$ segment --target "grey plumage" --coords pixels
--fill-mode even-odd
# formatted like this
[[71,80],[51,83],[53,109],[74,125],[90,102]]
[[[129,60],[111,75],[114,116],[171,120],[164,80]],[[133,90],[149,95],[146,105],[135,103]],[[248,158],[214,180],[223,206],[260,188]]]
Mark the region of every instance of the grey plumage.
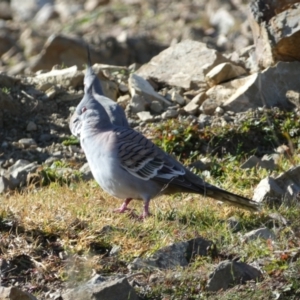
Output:
[[146,217],[149,213],[148,209],[150,200],[161,193],[166,194],[170,194],[176,192],[187,192],[200,194],[244,208],[251,210],[259,210],[259,204],[246,198],[229,192],[209,184],[204,181],[166,153],[141,134],[130,128],[115,125],[111,123],[110,117],[102,105],[91,95],[85,99],[77,110],[82,125],[81,134],[81,144],[86,156],[92,172],[95,179],[104,190],[115,197],[126,199],[119,211],[124,212],[127,208],[128,203],[133,199],[140,199],[144,201],[144,211],[142,217]]
[[71,118],[69,123],[69,127],[73,135],[79,138],[81,130],[81,122],[78,115],[78,111],[80,111],[83,103],[85,103],[92,94],[94,100],[98,101],[104,108],[109,116],[110,120],[112,124],[120,126],[129,127],[127,119],[124,111],[122,107],[115,102],[109,98],[104,96],[103,90],[100,81],[95,73],[92,68],[91,63],[90,52],[87,48],[88,56],[88,61],[85,75],[84,80],[84,96]]

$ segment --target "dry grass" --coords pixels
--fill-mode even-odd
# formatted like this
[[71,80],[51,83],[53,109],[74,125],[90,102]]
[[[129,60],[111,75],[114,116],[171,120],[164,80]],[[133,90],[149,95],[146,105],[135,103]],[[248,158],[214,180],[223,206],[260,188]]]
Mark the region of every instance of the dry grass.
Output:
[[[190,239],[200,236],[211,240],[217,245],[218,257],[199,257],[186,268],[180,271],[183,277],[175,280],[172,271],[162,272],[163,278],[160,285],[151,284],[149,277],[144,278],[146,284],[152,288],[139,292],[146,299],[163,299],[159,296],[175,293],[171,287],[175,286],[177,296],[169,299],[201,299],[196,296],[203,291],[208,275],[219,261],[228,258],[236,258],[249,263],[262,259],[266,285],[256,285],[257,291],[263,296],[267,293],[271,294],[276,281],[284,282],[283,287],[290,283],[295,293],[298,285],[291,279],[300,269],[300,265],[288,255],[281,259],[282,252],[300,248],[300,242],[296,228],[300,225],[298,219],[300,211],[299,207],[281,207],[277,209],[264,208],[262,212],[253,214],[198,195],[186,194],[179,194],[172,196],[161,196],[151,201],[150,208],[153,216],[143,221],[132,218],[127,214],[114,213],[113,210],[121,205],[122,201],[114,198],[103,192],[93,180],[89,182],[74,182],[69,185],[54,183],[47,187],[30,189],[1,197],[0,219],[1,235],[0,241],[1,259],[7,263],[7,268],[1,268],[3,275],[2,285],[10,286],[17,280],[24,289],[34,293],[43,299],[43,290],[54,290],[63,286],[76,285],[81,281],[89,279],[94,272],[105,274],[128,273],[127,265],[136,257],[147,257],[157,250],[171,243]],[[251,198],[254,184],[267,175],[266,171],[240,170],[235,162],[224,166],[224,175],[219,178],[223,188]],[[241,239],[244,232],[264,226],[272,227],[268,214],[275,211],[283,215],[290,223],[286,227],[279,226],[276,232],[277,238],[276,242],[257,240],[246,243]],[[233,215],[240,221],[241,230],[235,234],[228,226],[227,219]],[[142,201],[131,201],[130,206],[139,215],[142,211],[143,205]],[[120,246],[120,252],[114,258],[108,255],[113,246]],[[258,297],[258,295],[246,289],[238,295]],[[221,296],[233,300],[234,288]],[[286,170],[290,165],[286,159],[282,159],[281,168]],[[214,178],[207,178],[214,184],[218,184]],[[201,277],[200,284],[195,278]],[[288,269],[291,275],[285,275]],[[182,293],[188,297],[180,297]]]

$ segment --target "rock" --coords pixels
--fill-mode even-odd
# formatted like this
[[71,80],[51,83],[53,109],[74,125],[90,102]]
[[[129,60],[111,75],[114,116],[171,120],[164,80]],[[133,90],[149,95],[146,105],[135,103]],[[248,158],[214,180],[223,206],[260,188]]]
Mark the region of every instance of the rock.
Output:
[[213,273],[209,275],[210,279],[208,281],[206,288],[209,291],[216,292],[220,290],[225,290],[235,285],[245,283],[246,281],[253,280],[257,281],[262,278],[262,273],[257,269],[247,264],[242,262],[232,261],[223,261],[218,265]]
[[0,289],[0,300],[37,300],[37,298],[25,291],[23,291],[16,287],[5,287],[1,286]]
[[27,125],[26,130],[29,131],[36,131],[37,129],[37,125],[32,121],[30,121]]
[[[128,105],[131,98],[130,97],[127,93],[126,95],[121,96],[117,99],[117,103],[125,109],[127,105]],[[137,96],[136,94],[135,96]]]
[[8,112],[12,114],[13,115],[18,115],[20,111],[20,105],[16,99],[11,97],[10,95],[4,92],[3,93],[3,89],[0,89],[0,111],[8,113],[6,112]]
[[155,101],[152,101],[150,106],[150,110],[155,113],[161,113],[163,111],[163,107],[161,103],[159,101],[153,100]]
[[153,120],[153,116],[151,115],[149,111],[141,111],[143,112],[138,112],[137,115],[141,121],[148,122],[146,121],[151,121]]
[[54,5],[47,3],[41,8],[35,16],[33,20],[37,25],[42,25],[49,21],[53,19],[58,18],[59,15],[55,9]]
[[19,144],[24,146],[26,148],[32,147],[32,146],[36,147],[37,145],[34,139],[30,138],[23,138],[18,141]]
[[62,295],[63,300],[75,300],[73,299],[82,300],[100,300],[104,299],[115,300],[138,300],[139,298],[136,293],[134,289],[130,285],[126,277],[116,278],[109,278],[96,275],[94,278],[85,284],[71,290],[67,292]]
[[197,255],[205,256],[208,255],[208,248],[214,244],[212,242],[199,237],[188,241],[175,243],[163,248],[158,250],[150,257],[146,259],[137,258],[127,267],[131,270],[134,270],[144,268],[148,268],[171,269],[181,265],[183,267],[188,265],[189,261]]
[[109,0],[89,0],[85,2],[84,6],[85,10],[90,11],[92,11],[98,7],[102,5],[105,5],[109,3],[111,1]]
[[55,9],[59,15],[61,21],[64,23],[71,19],[75,18],[79,13],[83,11],[83,3],[74,2],[56,1],[55,8]]
[[300,93],[296,91],[290,90],[286,92],[286,96],[287,100],[295,105],[295,107],[296,107],[300,108]]
[[140,112],[145,111],[148,104],[144,97],[141,95],[135,94],[131,99],[130,103],[129,104],[130,111],[134,112],[132,113],[136,113]]
[[184,107],[184,111],[188,113],[190,115],[196,115],[198,113],[199,109],[199,105],[192,102],[190,102]]
[[253,230],[245,234],[244,233],[244,238],[246,241],[253,240],[259,238],[267,240],[269,239],[274,240],[276,239],[274,232],[269,229],[265,227],[261,228],[258,229],[254,230]]
[[82,72],[78,71],[77,66],[72,66],[72,67],[59,70],[53,70],[49,72],[37,75],[34,77],[27,79],[32,83],[38,85],[40,90],[46,90],[51,87],[52,84],[63,86],[61,87],[67,88],[71,87],[76,88],[80,85],[82,84],[84,76]]
[[217,9],[218,10],[213,9],[214,3],[210,8],[209,5],[211,3],[208,3],[208,10],[209,20],[210,24],[217,28],[219,35],[227,35],[228,33],[234,25],[235,24],[235,20],[228,10],[228,7],[221,7]]
[[178,110],[174,109],[169,109],[166,111],[161,115],[162,119],[166,120],[164,119],[176,118],[179,114]]
[[183,105],[185,104],[185,100],[180,94],[175,91],[174,90],[171,94],[171,99],[172,101],[177,103],[182,106]]
[[210,170],[210,166],[209,166],[200,160],[198,160],[194,162],[189,165],[189,168],[194,168],[201,171]]
[[212,117],[208,115],[202,113],[202,114],[199,115],[198,120],[199,124],[203,127],[207,126],[211,123]]
[[280,155],[276,153],[272,153],[274,154],[268,155],[267,154],[263,156],[260,163],[260,167],[269,170],[275,170],[278,166],[278,164],[280,159]]
[[117,256],[119,253],[121,249],[121,247],[117,245],[113,245],[113,246],[109,253],[109,256]]
[[132,74],[131,74],[128,81],[131,95],[133,96],[137,94],[143,97],[146,101],[146,102],[150,104],[153,100],[155,100],[159,101],[162,105],[167,106],[171,105],[171,103],[162,96],[155,91],[149,82],[140,76],[134,73]]
[[211,71],[206,74],[206,79],[210,87],[211,87],[220,83],[225,82],[243,75],[246,74],[246,70],[243,68],[239,66],[233,64],[229,62],[227,62],[218,65],[211,70]]
[[267,200],[269,202],[280,202],[284,201],[288,204],[294,201],[298,202],[299,195],[300,191],[300,166],[296,166],[281,174],[275,178],[269,177],[264,178],[257,186],[254,191],[253,200],[259,202]]
[[137,74],[147,79],[151,79],[157,82],[186,89],[195,88],[206,86],[205,80],[205,76],[212,68],[221,63],[228,61],[225,57],[215,50],[207,48],[207,44],[189,40],[185,40],[170,47],[151,59],[151,61],[137,70],[136,74]]
[[206,92],[208,99],[203,102],[202,107],[205,107],[205,110],[211,112],[213,107],[219,106],[226,110],[237,112],[241,112],[249,110],[250,108],[254,109],[261,106],[272,107],[277,106],[285,109],[289,109],[295,106],[293,103],[287,101],[286,94],[288,90],[299,90],[298,83],[296,78],[299,76],[300,62],[295,62],[291,63],[287,62],[279,62],[276,66],[268,68],[260,73],[257,73],[212,87]]
[[20,159],[8,169],[8,173],[10,177],[9,180],[10,188],[12,189],[25,184],[27,180],[27,175],[36,171],[39,165],[35,162],[30,163],[29,161],[22,159]]
[[20,79],[18,78],[14,78],[16,77],[9,76],[5,74],[0,74],[0,85],[3,87],[11,88],[20,83]]
[[218,103],[215,99],[209,98],[202,103],[200,109],[204,114],[209,115],[213,115],[217,107],[219,107],[220,103]]
[[215,114],[219,116],[222,116],[224,113],[224,109],[220,108],[222,107],[217,107],[215,111]]
[[246,162],[244,162],[241,166],[242,169],[246,169],[255,167],[259,167],[270,170],[274,170],[277,168],[279,159],[280,159],[280,155],[276,153],[269,155],[264,155],[261,159],[257,157],[254,155],[250,157],[249,158]]
[[11,20],[12,18],[12,12],[9,2],[3,1],[1,2],[0,3],[0,19],[5,20]]
[[[39,55],[31,59],[29,67],[32,72],[35,72],[39,70],[51,70],[54,65],[63,65],[69,67],[76,65],[76,66],[80,66],[85,65],[87,61],[86,46],[82,40],[78,38],[73,38],[58,34],[59,35],[53,34],[47,39],[43,49]],[[98,61],[97,57],[99,56],[97,54],[92,48],[90,49],[92,61]]]
[[261,159],[254,155],[250,156],[240,167],[240,168],[245,169],[250,169],[259,165],[260,165]]
[[291,1],[285,0],[281,1],[277,0],[269,0],[265,1],[261,0],[251,1],[251,11],[249,15],[249,20],[253,35],[255,46],[257,63],[260,67],[265,68],[269,67],[280,61],[299,61],[300,59],[299,47],[300,41],[300,25],[299,21],[300,15],[300,3],[295,3],[299,1]]
[[92,180],[93,178],[93,176],[88,163],[85,163],[79,170],[82,174],[82,179],[88,181],[88,180]]
[[273,178],[269,176],[260,181],[258,185],[256,187],[254,191],[253,198],[253,200],[260,203],[261,202],[266,201],[269,203],[276,202],[281,199],[284,194],[284,190],[279,187],[274,178]]
[[22,5],[20,5],[20,1],[16,0],[11,0],[11,7],[13,14],[15,20],[22,21],[28,21],[32,19],[35,15],[39,9],[41,9],[44,5],[49,4],[53,5],[55,1],[51,0],[24,0],[22,1]]
[[9,189],[9,181],[6,177],[2,176],[0,176],[0,194],[4,193],[5,192]]
[[194,98],[190,101],[196,104],[201,105],[204,101],[206,98],[206,94],[203,92],[202,92],[198,94],[194,97],[192,97]]

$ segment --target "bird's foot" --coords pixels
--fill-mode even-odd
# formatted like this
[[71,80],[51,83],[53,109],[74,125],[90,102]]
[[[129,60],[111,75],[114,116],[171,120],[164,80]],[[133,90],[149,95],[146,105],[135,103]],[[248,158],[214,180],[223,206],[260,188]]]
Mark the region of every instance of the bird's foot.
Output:
[[132,211],[132,209],[125,207],[123,207],[123,204],[120,208],[112,210],[114,211],[112,212],[121,213],[125,213],[127,211]]
[[125,200],[123,204],[122,204],[120,208],[114,210],[114,212],[123,213],[127,211],[131,211],[133,210],[127,207],[130,202],[133,199],[129,198]]
[[149,217],[150,215],[151,217],[151,213],[149,211],[149,201],[147,201],[144,206],[144,210],[142,214],[143,215],[140,215],[139,219],[142,220],[143,220]]

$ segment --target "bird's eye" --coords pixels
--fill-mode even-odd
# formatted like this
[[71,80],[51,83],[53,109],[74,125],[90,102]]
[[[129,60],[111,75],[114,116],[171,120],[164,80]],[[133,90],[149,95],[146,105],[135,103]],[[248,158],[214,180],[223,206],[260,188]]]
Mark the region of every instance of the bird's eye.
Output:
[[83,113],[88,109],[85,107],[86,106],[82,107],[81,112]]

